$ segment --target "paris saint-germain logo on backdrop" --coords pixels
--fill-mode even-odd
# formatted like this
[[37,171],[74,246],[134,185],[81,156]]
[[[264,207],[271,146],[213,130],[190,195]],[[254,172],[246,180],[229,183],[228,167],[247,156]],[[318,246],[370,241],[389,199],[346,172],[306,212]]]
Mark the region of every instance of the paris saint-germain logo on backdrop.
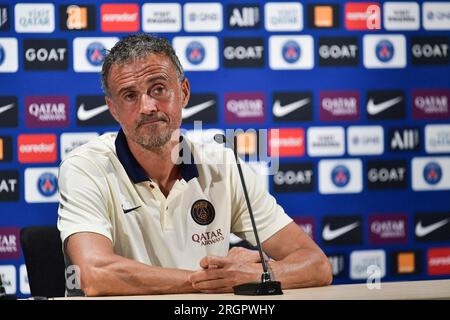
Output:
[[381,40],[376,46],[376,55],[379,60],[383,62],[388,62],[393,58],[394,54],[394,48],[393,43],[387,40]]
[[332,170],[331,175],[332,182],[338,187],[344,187],[349,183],[350,179],[350,173],[349,169],[345,166],[341,165],[338,165]]
[[56,193],[57,189],[57,177],[52,173],[46,172],[48,173],[43,173],[38,179],[37,184],[38,182],[38,190],[40,194],[46,197],[50,197],[54,195]]
[[1,44],[0,46],[0,65],[4,62],[5,58],[5,51],[3,47],[2,46]]
[[211,223],[214,219],[215,215],[215,210],[212,204],[208,201],[204,199],[200,199],[202,200],[197,200],[192,206],[191,211],[191,215],[194,221],[199,224],[202,225],[207,225]]
[[430,184],[433,185],[438,184],[442,177],[442,171],[441,167],[438,163],[434,162],[430,162],[424,167],[423,174],[425,181]]
[[200,42],[194,41],[190,43],[189,43],[186,49],[186,57],[191,64],[197,65],[203,62],[203,61],[205,57],[205,48]]
[[298,61],[300,57],[301,53],[301,49],[297,42],[293,41],[288,41],[283,45],[282,50],[282,55],[286,62],[290,63],[294,63]]
[[94,42],[90,44],[89,45],[86,50],[86,55],[87,59],[92,65],[96,66],[100,66],[103,62],[106,55],[106,51],[104,46],[100,43],[98,42]]

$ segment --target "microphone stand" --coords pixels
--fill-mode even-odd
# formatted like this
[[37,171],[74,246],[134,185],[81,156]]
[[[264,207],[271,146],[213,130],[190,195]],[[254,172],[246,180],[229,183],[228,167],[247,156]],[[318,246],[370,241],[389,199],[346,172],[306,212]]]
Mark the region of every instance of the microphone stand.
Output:
[[[244,178],[239,158],[237,152],[237,138],[234,134],[233,149],[234,155],[245,197],[247,207],[251,221],[260,258],[263,269],[260,282],[253,282],[237,285],[233,287],[234,294],[239,295],[279,295],[283,294],[281,287],[281,283],[278,281],[273,281],[270,274],[264,257],[259,238],[255,221]],[[224,135],[220,134],[214,135],[214,140],[219,143],[225,143],[226,139]]]

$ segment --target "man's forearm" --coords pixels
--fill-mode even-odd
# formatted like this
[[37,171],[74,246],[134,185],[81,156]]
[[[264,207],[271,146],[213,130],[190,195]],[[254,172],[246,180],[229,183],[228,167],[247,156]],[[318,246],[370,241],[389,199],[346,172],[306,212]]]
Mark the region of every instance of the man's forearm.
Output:
[[107,259],[94,259],[97,261],[89,266],[81,266],[81,285],[83,290],[87,296],[127,295],[163,294],[176,293],[184,293],[197,292],[188,280],[188,276],[193,272],[191,271],[178,269],[164,268],[147,265],[115,255]]

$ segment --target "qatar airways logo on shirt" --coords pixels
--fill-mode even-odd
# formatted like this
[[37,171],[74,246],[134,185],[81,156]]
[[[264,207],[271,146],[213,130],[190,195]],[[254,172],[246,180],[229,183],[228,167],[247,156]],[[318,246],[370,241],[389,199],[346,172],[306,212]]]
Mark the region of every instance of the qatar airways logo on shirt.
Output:
[[265,116],[265,97],[263,93],[225,93],[225,123],[260,123],[264,122]]
[[25,97],[25,102],[26,114],[25,118],[26,126],[30,128],[49,127],[65,127],[69,126],[69,96],[31,96],[29,97]]

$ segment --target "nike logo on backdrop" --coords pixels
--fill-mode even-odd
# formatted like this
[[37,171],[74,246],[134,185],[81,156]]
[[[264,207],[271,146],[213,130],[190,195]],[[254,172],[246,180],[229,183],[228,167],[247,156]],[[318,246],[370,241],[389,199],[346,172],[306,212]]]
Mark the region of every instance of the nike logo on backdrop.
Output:
[[448,218],[432,224],[424,227],[422,224],[422,221],[419,221],[415,229],[415,233],[417,237],[423,237],[436,230],[440,228],[450,222],[450,219]]
[[329,241],[333,240],[349,232],[359,226],[359,222],[356,222],[349,225],[338,228],[334,230],[331,230],[329,224],[325,225],[324,230],[323,228],[322,236],[324,240]]
[[106,104],[104,105],[99,106],[89,110],[86,110],[85,107],[84,103],[82,104],[81,104],[77,112],[77,116],[80,121],[86,121],[108,110],[108,106]]
[[124,213],[125,214],[126,214],[137,209],[141,207],[142,206],[139,206],[132,208],[127,209],[123,208],[123,207],[122,205],[122,209]]
[[214,100],[211,100],[204,102],[197,105],[187,108],[183,108],[182,111],[182,119],[184,119],[188,118],[205,109],[206,109],[215,104],[215,102]]
[[386,110],[400,102],[403,98],[401,96],[376,104],[375,104],[373,99],[369,99],[367,106],[367,112],[371,115],[375,115],[380,113]]
[[5,105],[1,107],[0,108],[0,114],[5,112],[14,107],[16,105],[13,103],[11,104]]
[[276,100],[273,106],[273,114],[277,117],[282,117],[306,105],[310,102],[310,98],[304,98],[306,99],[299,100],[288,104],[284,106],[281,106],[281,102],[278,100]]

